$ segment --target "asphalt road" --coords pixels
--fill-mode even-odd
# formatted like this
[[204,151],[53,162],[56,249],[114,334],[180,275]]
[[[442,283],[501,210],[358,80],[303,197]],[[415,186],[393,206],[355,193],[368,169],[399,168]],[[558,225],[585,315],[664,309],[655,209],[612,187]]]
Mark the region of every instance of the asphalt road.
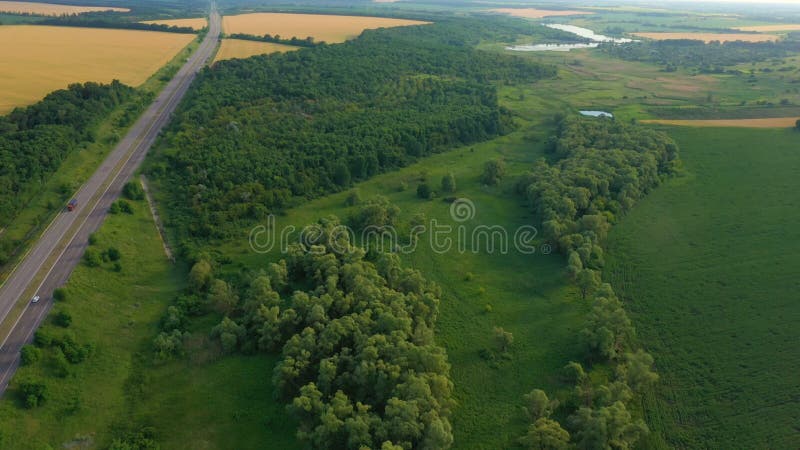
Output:
[[[80,261],[87,246],[89,235],[100,228],[112,203],[118,198],[124,185],[140,165],[162,129],[168,122],[199,70],[206,64],[216,48],[221,28],[221,19],[212,3],[208,33],[199,47],[90,178],[73,197],[78,200],[78,206],[72,213],[65,210],[58,215],[0,288],[0,322],[14,320],[9,314],[24,295],[28,304],[7,336],[0,336],[0,396],[4,393],[19,364],[19,353],[22,346],[32,341],[34,333],[46,316],[53,303],[52,295],[55,288],[62,286]],[[40,296],[39,303],[31,303],[30,298],[35,294]]]

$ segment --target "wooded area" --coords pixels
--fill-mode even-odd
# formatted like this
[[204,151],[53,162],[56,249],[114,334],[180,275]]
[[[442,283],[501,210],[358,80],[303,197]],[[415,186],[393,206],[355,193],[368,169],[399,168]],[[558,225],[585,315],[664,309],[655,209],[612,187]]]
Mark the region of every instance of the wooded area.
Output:
[[495,82],[530,82],[554,75],[556,69],[513,56],[476,51],[470,46],[481,38],[481,27],[470,29],[475,20],[454,20],[442,24],[367,31],[358,39],[341,45],[317,47],[289,53],[222,62],[203,72],[165,140],[157,162],[150,165],[149,172],[153,178],[169,178],[163,187],[169,191],[173,216],[184,234],[200,238],[221,237],[241,229],[238,225],[265,217],[268,213],[305,199],[347,188],[353,182],[406,165],[420,157],[465,144],[485,140],[512,130],[511,113],[498,106]]

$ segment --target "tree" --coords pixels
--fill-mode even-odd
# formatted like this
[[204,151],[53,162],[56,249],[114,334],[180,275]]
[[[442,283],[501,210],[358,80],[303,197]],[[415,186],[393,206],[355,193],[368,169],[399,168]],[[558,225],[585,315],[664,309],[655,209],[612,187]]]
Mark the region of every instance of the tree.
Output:
[[219,338],[223,348],[223,352],[228,353],[232,353],[237,350],[239,346],[243,343],[245,337],[246,331],[245,327],[237,324],[236,322],[227,317],[225,317],[221,323],[212,330],[212,336]]
[[501,327],[494,327],[494,339],[496,344],[499,351],[505,353],[513,342],[514,341],[512,333],[506,331]]
[[211,305],[219,312],[223,314],[230,314],[236,307],[238,303],[238,297],[229,284],[223,280],[215,279],[210,283],[210,286],[208,292],[208,299]]
[[56,288],[53,292],[53,299],[60,302],[65,301],[67,297],[67,293],[65,288],[61,287],[63,288]]
[[417,196],[422,199],[429,199],[433,196],[433,192],[429,185],[426,183],[422,183],[418,185],[417,190]]
[[197,292],[204,291],[210,283],[212,278],[212,268],[210,263],[206,259],[202,259],[194,264],[189,274],[189,286],[192,291]]
[[545,418],[549,417],[556,406],[557,401],[551,401],[543,390],[535,389],[523,397],[526,403],[525,410],[531,420],[535,421],[540,418]]
[[61,327],[66,328],[70,326],[72,322],[72,316],[68,312],[64,311],[60,311],[53,316],[53,322],[57,325]]
[[456,190],[456,181],[453,173],[449,172],[442,178],[441,182],[441,186],[442,192],[447,193],[454,193]]
[[503,160],[492,160],[485,163],[481,179],[484,184],[492,186],[497,185],[504,176],[505,174],[505,164]]
[[652,367],[654,363],[654,357],[640,349],[633,353],[625,353],[623,359],[622,363],[617,366],[617,371],[618,377],[626,382],[634,391],[639,391],[657,382],[659,378],[658,374],[653,371]]
[[87,248],[84,254],[84,262],[86,266],[94,268],[95,267],[99,267],[102,263],[102,257],[100,253],[97,249],[89,247],[91,248]]
[[576,281],[581,293],[581,296],[584,300],[591,293],[601,284],[601,280],[599,272],[591,269],[582,269],[578,274]]
[[578,276],[583,269],[583,264],[580,257],[578,253],[574,251],[569,252],[567,272],[571,279],[577,281]]
[[24,380],[19,385],[19,393],[27,409],[32,409],[44,403],[47,397],[47,390],[46,385],[42,382],[34,380]]
[[567,431],[563,429],[559,423],[546,417],[541,417],[529,426],[527,433],[519,442],[527,449],[536,450],[565,450],[569,448],[570,435]]
[[795,125],[796,130],[800,131],[800,120],[799,118],[796,122],[796,127]]
[[619,449],[623,450],[632,449],[641,437],[649,432],[643,420],[634,420],[622,401],[618,401],[609,406],[596,409],[582,407],[570,417],[570,422],[575,431],[573,435],[577,448],[582,450],[609,449]]
[[137,181],[131,181],[125,184],[123,189],[123,193],[124,197],[130,200],[136,201],[144,199],[144,191],[141,184]]
[[21,365],[25,366],[33,364],[37,362],[41,357],[41,350],[33,345],[24,345],[21,350]]
[[121,258],[121,254],[119,250],[115,247],[110,247],[106,250],[105,254],[109,261],[117,261]]

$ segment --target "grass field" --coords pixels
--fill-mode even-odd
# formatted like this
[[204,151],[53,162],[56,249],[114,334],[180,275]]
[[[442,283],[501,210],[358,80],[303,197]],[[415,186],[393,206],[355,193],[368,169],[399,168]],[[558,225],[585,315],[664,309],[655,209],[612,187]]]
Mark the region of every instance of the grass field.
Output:
[[647,39],[658,40],[667,40],[684,39],[701,40],[705,42],[719,41],[720,42],[732,41],[755,42],[759,42],[776,41],[780,40],[780,36],[772,34],[720,33],[684,32],[634,32],[633,35]]
[[[48,356],[33,366],[23,367],[15,377],[9,392],[0,402],[0,448],[12,450],[55,448],[107,448],[117,428],[135,430],[143,426],[154,426],[163,449],[232,449],[257,448],[266,441],[288,450],[296,447],[293,436],[295,425],[283,416],[283,406],[272,401],[269,377],[274,361],[268,358],[239,356],[222,358],[213,348],[190,354],[186,360],[155,365],[145,356],[164,310],[185,283],[187,269],[171,264],[166,258],[146,203],[134,201],[135,215],[111,215],[98,234],[97,247],[103,250],[112,245],[121,251],[123,269],[119,274],[107,268],[78,267],[67,285],[68,299],[56,306],[54,312],[65,311],[72,315],[73,323],[69,330],[80,343],[93,343],[93,354],[83,363],[72,366],[68,378],[55,378],[51,373]],[[49,394],[47,403],[31,412],[20,409],[18,397],[14,389],[19,381],[29,377],[45,379]],[[126,392],[133,380],[144,381],[135,396]],[[208,340],[206,329],[190,338],[192,342]],[[62,333],[62,329],[48,322],[43,329]]]
[[0,1],[0,12],[17,13],[51,16],[71,15],[89,12],[104,11],[127,12],[131,9],[124,8],[101,6],[86,6],[70,5],[30,2]]
[[795,126],[800,117],[788,117],[784,118],[771,118],[749,119],[730,119],[708,120],[670,120],[666,119],[652,120],[643,120],[644,123],[652,123],[677,126],[700,127],[728,127],[751,128],[790,128]]
[[650,428],[655,432],[647,448],[715,448],[738,449],[800,447],[797,413],[800,408],[800,385],[795,374],[800,373],[800,353],[796,352],[800,319],[797,297],[800,254],[792,249],[800,237],[796,182],[800,164],[800,133],[790,130],[669,128],[669,132],[680,145],[686,173],[650,194],[611,231],[607,272],[627,303],[642,342],[654,355],[661,380],[656,394],[645,403]]
[[304,39],[310,36],[319,42],[338,43],[357,37],[363,30],[390,27],[418,25],[427,23],[413,20],[374,17],[303,14],[263,13],[253,13],[240,15],[224,16],[223,21],[224,32],[230,34],[239,33],[260,36],[266,34],[277,35],[285,39],[293,37]]
[[547,10],[532,8],[498,8],[489,10],[487,11],[506,14],[516,17],[532,19],[537,19],[547,17],[574,16],[575,15],[589,15],[594,14],[594,12],[573,10]]
[[247,58],[253,56],[280,52],[293,51],[299,49],[299,47],[273,43],[234,39],[223,39],[219,49],[215,57],[214,62],[222,60],[237,58]]
[[189,27],[195,30],[200,30],[204,28],[209,24],[206,18],[185,18],[183,19],[153,20],[149,21],[145,21],[142,23],[153,24],[160,24],[170,26],[185,27]]
[[33,103],[52,91],[66,87],[70,83],[91,81],[108,82],[117,79],[130,86],[138,86],[169,61],[196,36],[188,34],[66,27],[18,25],[0,27],[0,41],[16,44],[0,46],[0,59],[15,62],[0,67],[0,92],[4,93],[0,101],[0,114],[8,112],[14,107]]

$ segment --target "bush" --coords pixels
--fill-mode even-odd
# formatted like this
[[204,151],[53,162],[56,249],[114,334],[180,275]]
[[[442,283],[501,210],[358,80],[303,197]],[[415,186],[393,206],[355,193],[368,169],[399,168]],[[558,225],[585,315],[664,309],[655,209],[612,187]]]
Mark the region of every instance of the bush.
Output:
[[35,346],[31,345],[24,345],[21,350],[21,365],[26,366],[31,365],[35,363],[40,360],[41,356],[41,350]]
[[102,257],[100,253],[96,249],[92,248],[88,248],[84,254],[84,262],[86,266],[91,267],[99,267],[102,263]]
[[118,200],[112,204],[108,212],[112,214],[124,213],[129,214],[133,214],[134,212],[132,205],[128,201],[124,200]]
[[138,181],[129,181],[124,187],[122,192],[124,197],[130,200],[134,200],[135,201],[144,199],[144,191],[141,185]]
[[442,192],[448,193],[452,193],[456,191],[456,181],[453,173],[449,173],[443,177],[441,183]]
[[361,199],[360,194],[358,190],[355,190],[349,194],[345,201],[345,205],[348,206],[354,206],[360,204],[362,200]]
[[20,383],[19,388],[19,393],[22,398],[26,408],[31,409],[43,404],[46,400],[47,396],[47,390],[46,386],[43,382],[30,380],[27,380]]
[[88,242],[89,245],[94,245],[96,244],[98,239],[96,233],[93,233],[89,235]]
[[67,293],[65,288],[56,288],[53,293],[53,299],[56,301],[65,301],[67,298]]
[[119,250],[114,247],[110,247],[106,250],[105,254],[109,261],[117,261],[121,258],[121,254]]
[[428,199],[432,198],[433,194],[433,192],[430,187],[427,183],[420,183],[422,184],[418,185],[417,192],[417,196],[422,199]]
[[481,177],[482,182],[487,185],[493,186],[498,184],[505,174],[505,163],[501,160],[492,160],[485,163],[483,173]]
[[68,312],[64,311],[60,311],[54,315],[53,320],[54,324],[58,325],[58,326],[66,328],[70,326],[72,322],[72,316]]

